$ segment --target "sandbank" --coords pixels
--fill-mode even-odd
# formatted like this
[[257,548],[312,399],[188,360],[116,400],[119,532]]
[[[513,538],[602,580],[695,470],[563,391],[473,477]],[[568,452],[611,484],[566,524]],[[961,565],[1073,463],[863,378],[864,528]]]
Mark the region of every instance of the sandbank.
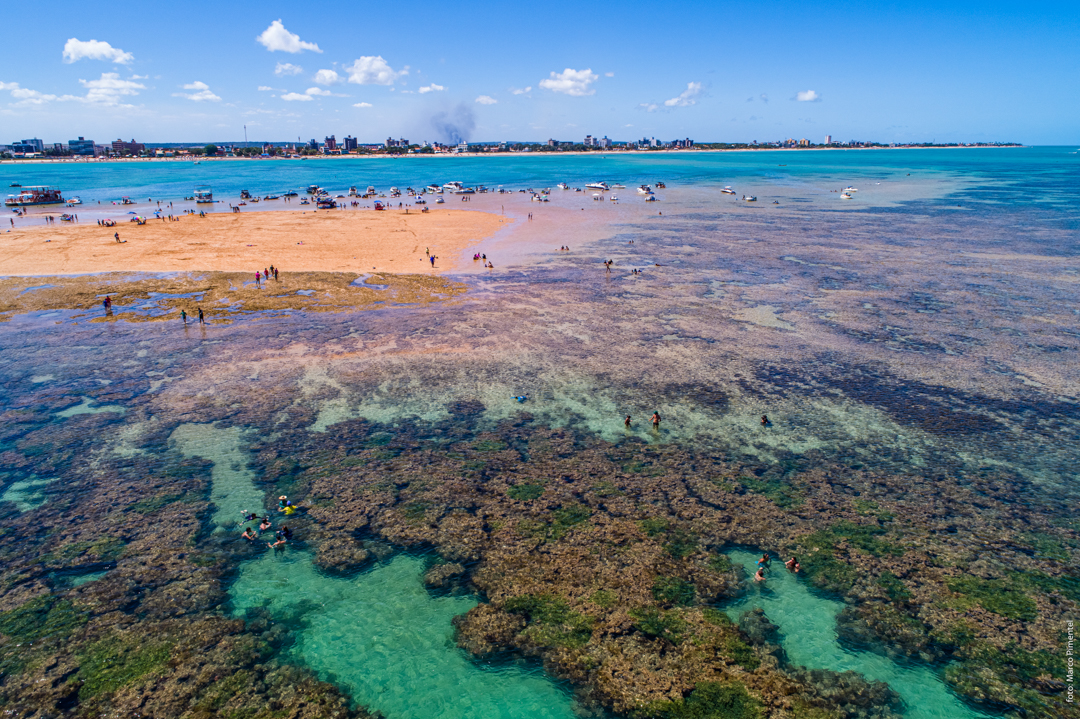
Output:
[[[454,270],[464,251],[513,221],[488,212],[434,209],[426,213],[401,211],[345,210],[310,212],[282,211],[182,215],[178,221],[151,219],[144,225],[124,221],[109,229],[90,221],[74,224],[37,225],[1,233],[0,276],[29,276],[121,272],[166,272],[211,271],[253,273],[271,265],[293,272],[432,272],[425,250],[437,256],[434,271]],[[115,242],[114,233],[119,233],[122,243]]]

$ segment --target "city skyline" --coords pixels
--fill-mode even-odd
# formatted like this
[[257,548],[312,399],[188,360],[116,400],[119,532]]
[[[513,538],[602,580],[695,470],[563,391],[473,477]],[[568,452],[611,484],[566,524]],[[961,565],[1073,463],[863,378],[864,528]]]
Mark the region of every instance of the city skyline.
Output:
[[191,2],[156,10],[153,22],[134,32],[114,18],[139,13],[144,7],[124,2],[59,3],[58,16],[45,27],[6,38],[0,82],[0,143],[33,136],[60,143],[80,135],[104,141],[135,136],[145,142],[238,141],[246,124],[252,142],[349,132],[366,142],[391,134],[442,142],[568,139],[590,134],[618,139],[694,137],[706,142],[772,141],[782,137],[865,139],[880,142],[974,142],[1073,143],[1080,137],[1080,101],[1068,89],[1080,52],[1072,41],[1080,22],[1060,4],[974,6],[968,3],[930,3],[872,10],[821,5],[782,10],[763,4],[742,5],[737,12],[694,3],[656,11],[657,18],[616,10],[593,17],[568,4],[555,4],[526,22],[509,19],[493,5],[420,8],[406,18],[361,12],[337,22],[278,2],[260,6],[258,13],[226,7],[196,22]]

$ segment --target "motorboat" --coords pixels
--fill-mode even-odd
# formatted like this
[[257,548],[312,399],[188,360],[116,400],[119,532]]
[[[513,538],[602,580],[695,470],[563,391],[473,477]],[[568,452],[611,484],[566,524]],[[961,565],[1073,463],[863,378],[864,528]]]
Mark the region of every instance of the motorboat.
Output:
[[[125,196],[121,198],[120,205],[130,205],[135,204],[129,197]],[[193,197],[189,198],[185,198],[190,200],[195,198]]]
[[417,195],[414,204],[416,204],[421,205],[426,204],[426,200],[425,200],[419,195]]
[[586,184],[586,189],[591,189],[596,190],[607,191],[611,188],[606,182],[602,181],[595,182]]
[[645,198],[646,203],[647,202],[654,202],[658,201],[658,198],[654,195],[650,195]]
[[424,189],[430,194],[443,194],[443,188],[436,184],[431,184]]
[[314,185],[309,185],[306,191],[309,194],[317,194],[321,188],[317,185],[313,184]]
[[327,197],[321,197],[316,201],[317,209],[333,209],[338,206],[334,198]]
[[349,196],[356,196],[358,195],[358,191],[356,186],[350,186],[348,193]]
[[857,192],[857,188],[855,188],[851,186],[850,186],[843,189],[842,192],[846,193]]
[[655,186],[659,189],[664,189],[667,185],[663,182],[659,182],[659,181],[655,183]]
[[840,196],[840,199],[852,199],[852,195],[847,192],[843,192]]
[[651,188],[647,185],[640,185],[637,190],[638,194],[648,195],[652,194]]
[[611,189],[625,189],[625,185],[620,184],[616,183],[616,184],[611,185]]
[[[311,202],[307,199],[305,198],[300,201],[300,205],[309,205],[310,203]],[[258,200],[254,200],[252,201],[256,201]]]
[[618,197],[614,194],[609,197],[609,200],[613,202],[617,202],[618,201]]
[[276,200],[281,198],[277,195],[269,195],[264,198],[264,199],[269,200]]
[[475,190],[465,187],[460,181],[452,181],[443,185],[443,189],[453,194],[474,194]]
[[295,197],[299,194],[295,191],[290,191],[282,193],[282,197]]
[[373,186],[368,186],[365,193],[367,195],[372,195],[376,194],[376,188]]
[[210,186],[204,186],[195,187],[194,195],[196,203],[212,203],[214,202]]
[[13,182],[9,184],[9,187],[15,188],[19,188],[22,187],[21,184]]
[[67,200],[66,204],[69,206],[75,206],[83,204],[81,198],[77,196],[73,196]]
[[244,200],[252,198],[251,197],[250,192],[245,189],[240,191],[240,199]]
[[564,182],[561,182],[556,185],[557,189],[564,190],[569,190],[570,188],[568,184]]
[[396,187],[391,187],[390,190],[390,197],[400,197],[401,193],[399,189]]
[[757,200],[756,196],[748,196],[744,195],[741,199],[747,202],[756,202]]
[[435,204],[444,204],[445,202],[444,198],[440,196],[436,198],[435,202],[437,203]]
[[737,193],[729,186],[724,188],[719,191],[723,194],[734,195]]

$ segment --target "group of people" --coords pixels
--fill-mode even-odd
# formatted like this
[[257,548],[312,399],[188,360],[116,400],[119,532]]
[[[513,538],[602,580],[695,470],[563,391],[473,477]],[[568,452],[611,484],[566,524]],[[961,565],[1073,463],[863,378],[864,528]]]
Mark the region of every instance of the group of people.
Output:
[[486,254],[474,253],[473,260],[476,261],[483,261],[485,267],[490,269],[495,266],[486,258]]
[[[197,306],[197,312],[198,322],[201,324],[205,324],[205,318],[204,313],[201,306]],[[185,309],[181,309],[181,317],[182,321],[186,326],[187,322],[187,314]]]
[[[753,579],[757,582],[766,582],[765,571],[771,568],[771,557],[765,552],[757,562],[757,570]],[[796,556],[792,555],[790,559],[785,562],[785,566],[791,573],[798,573],[801,567]]]
[[[268,514],[260,519],[257,514],[245,510],[242,525],[259,519],[258,532],[251,526],[246,527],[241,536],[249,541],[259,540],[259,534],[272,529],[272,523]],[[293,538],[293,531],[288,527],[283,525],[274,535],[275,542],[267,542],[268,547],[274,549],[284,545]],[[278,502],[278,511],[282,512],[287,515],[293,514],[296,508],[286,495],[281,495]]]
[[[661,418],[658,412],[654,412],[650,420],[655,430],[659,429]],[[625,428],[630,428],[632,421],[632,415],[626,415],[624,422]]]
[[261,288],[261,284],[264,280],[268,281],[271,277],[276,280],[278,280],[279,269],[271,265],[270,267],[265,269],[261,272],[257,270],[255,277],[257,288]]
[[567,246],[560,246],[559,251],[570,251],[570,248]]

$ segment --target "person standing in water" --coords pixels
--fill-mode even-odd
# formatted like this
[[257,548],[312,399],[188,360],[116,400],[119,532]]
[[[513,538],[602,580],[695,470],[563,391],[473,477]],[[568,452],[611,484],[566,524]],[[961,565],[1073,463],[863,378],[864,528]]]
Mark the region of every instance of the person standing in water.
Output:
[[631,426],[631,415],[627,415],[625,418],[624,423],[625,426],[628,430]]
[[657,411],[652,416],[651,421],[654,427],[657,431],[660,425],[661,418]]
[[200,324],[205,324],[204,315],[204,313],[200,306],[199,308],[198,306],[198,320]]
[[181,311],[181,315],[183,323],[186,325],[187,321],[187,316],[186,311],[182,309]]

